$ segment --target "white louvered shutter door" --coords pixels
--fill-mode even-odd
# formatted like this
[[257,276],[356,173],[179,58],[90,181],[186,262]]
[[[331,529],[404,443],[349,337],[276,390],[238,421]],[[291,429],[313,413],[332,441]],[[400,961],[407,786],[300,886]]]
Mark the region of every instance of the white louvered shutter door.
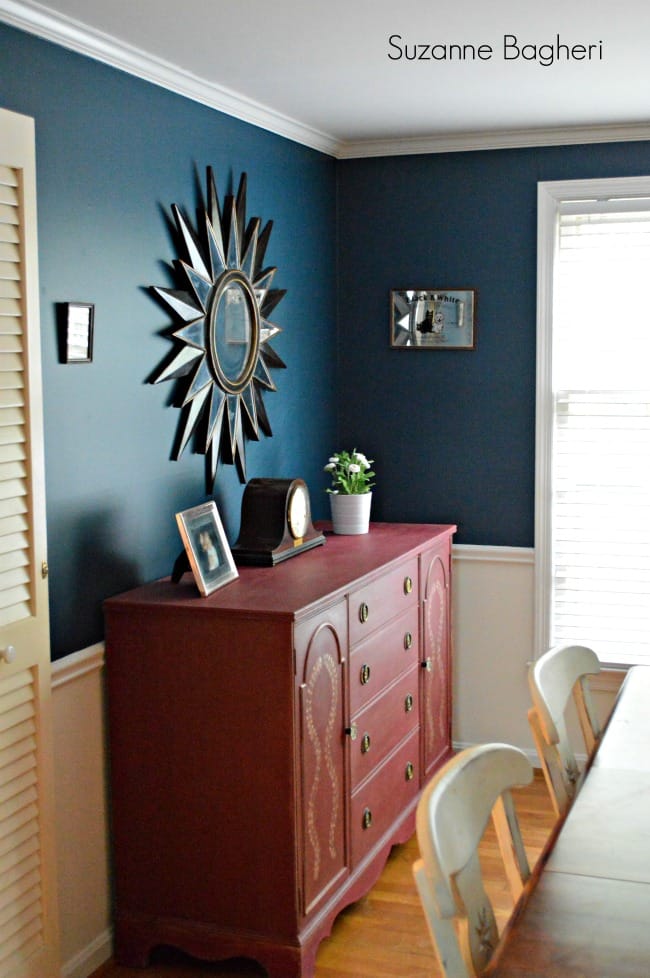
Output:
[[46,555],[37,251],[34,128],[32,120],[0,109],[0,975],[4,978],[55,978],[59,975],[53,810],[49,630]]

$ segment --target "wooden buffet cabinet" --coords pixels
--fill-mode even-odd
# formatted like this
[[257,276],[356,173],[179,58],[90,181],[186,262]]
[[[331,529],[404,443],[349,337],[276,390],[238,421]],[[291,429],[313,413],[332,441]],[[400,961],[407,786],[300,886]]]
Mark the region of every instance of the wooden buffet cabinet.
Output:
[[241,567],[239,578],[206,598],[199,597],[190,575],[177,584],[161,580],[105,602],[115,900],[115,955],[120,963],[144,967],[154,946],[166,943],[208,960],[245,956],[259,961],[272,978],[312,978],[317,949],[341,909],[366,893],[380,874],[391,847],[412,835],[415,806],[424,783],[451,752],[450,653],[449,615],[452,525],[374,524],[367,536],[327,536],[325,545],[271,568]]

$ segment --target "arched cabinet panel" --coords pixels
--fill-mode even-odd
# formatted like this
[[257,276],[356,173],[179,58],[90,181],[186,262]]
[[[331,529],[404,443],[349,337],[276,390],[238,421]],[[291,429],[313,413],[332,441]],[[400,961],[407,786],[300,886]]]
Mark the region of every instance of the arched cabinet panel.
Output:
[[344,681],[346,630],[346,605],[342,602],[323,615],[296,629],[296,659],[298,667],[298,718],[300,790],[299,812],[302,841],[302,910],[307,915],[348,871],[345,828],[346,815],[344,728]]
[[421,715],[421,740],[423,755],[423,772],[426,779],[440,763],[445,760],[451,746],[451,686],[450,663],[450,555],[449,548],[440,548],[422,555],[422,581],[423,587],[422,610]]

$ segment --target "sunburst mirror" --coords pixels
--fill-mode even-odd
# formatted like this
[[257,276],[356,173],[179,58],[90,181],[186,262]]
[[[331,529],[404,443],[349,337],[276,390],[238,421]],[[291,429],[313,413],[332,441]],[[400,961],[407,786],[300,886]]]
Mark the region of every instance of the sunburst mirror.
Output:
[[170,289],[154,286],[153,290],[173,315],[174,325],[171,336],[176,348],[151,381],[179,380],[182,412],[172,457],[179,458],[191,439],[197,452],[207,455],[206,473],[208,492],[212,489],[219,461],[236,466],[241,482],[246,482],[245,438],[259,439],[260,431],[270,437],[272,433],[263,400],[263,391],[276,391],[269,368],[286,366],[268,342],[282,330],[267,318],[287,291],[270,288],[277,269],[262,266],[272,227],[272,220],[261,230],[261,218],[255,217],[246,224],[246,174],[242,174],[236,196],[227,195],[221,210],[212,168],[207,169],[207,206],[199,211],[196,232],[177,205],[171,205],[184,255],[173,263],[181,289]]

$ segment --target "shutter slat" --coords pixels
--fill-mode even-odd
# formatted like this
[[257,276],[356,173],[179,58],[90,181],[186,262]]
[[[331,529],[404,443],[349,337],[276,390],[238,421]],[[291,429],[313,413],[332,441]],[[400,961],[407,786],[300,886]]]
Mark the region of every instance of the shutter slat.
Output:
[[23,350],[22,340],[20,334],[4,334],[0,333],[0,355],[8,353],[13,354],[17,353],[22,354]]
[[20,479],[10,479],[5,481],[0,481],[0,499],[5,499],[10,498],[13,496],[24,496],[26,493],[26,488],[24,480]]
[[0,609],[0,627],[6,627],[28,618],[31,613],[31,607],[30,602],[24,602],[10,606],[4,609]]
[[14,424],[10,424],[6,426],[0,425],[0,445],[12,445],[24,443],[25,439],[25,433],[22,426]]
[[0,335],[23,335],[22,322],[19,316],[6,314],[4,315],[0,315]]
[[16,225],[0,220],[0,241],[15,244],[19,244],[20,239],[19,234],[19,229]]
[[4,201],[0,201],[0,225],[4,225],[18,227],[19,221],[19,212],[17,206],[17,191],[11,190],[6,195],[9,199]]
[[10,426],[19,427],[24,424],[24,413],[21,407],[17,406],[10,406],[8,407],[0,407],[0,428]]
[[24,444],[14,444],[0,445],[0,465],[18,462],[25,462],[26,457]]
[[8,370],[4,371],[2,365],[2,358],[0,358],[0,387],[11,390],[20,390],[24,388],[24,376],[21,370],[16,371]]
[[20,300],[22,293],[20,282],[15,280],[0,276],[0,301],[10,300]]
[[[16,534],[4,538],[0,538],[0,556],[13,551],[28,551],[28,537],[24,534]],[[0,567],[4,566],[0,558]]]
[[20,252],[16,243],[0,241],[0,261],[8,261],[18,263],[20,259]]
[[[0,835],[0,850],[3,854],[12,848],[12,840],[15,833],[20,833],[21,841],[25,836],[25,826],[27,826],[37,817],[38,809],[36,805],[32,803],[24,806],[12,816],[4,820],[1,826],[2,831]],[[0,910],[3,906],[2,899],[0,899]]]
[[[0,362],[0,371],[7,372],[16,372],[21,373],[23,369],[23,357],[16,353],[7,353],[2,355]],[[0,297],[0,303],[3,301]]]
[[17,188],[18,182],[16,169],[5,164],[0,164],[0,185],[12,188]]
[[27,468],[24,457],[15,457],[24,446],[20,445],[18,446],[9,446],[17,449],[14,452],[14,457],[8,458],[0,458],[0,482],[12,479],[22,479],[26,476]]
[[6,589],[12,589],[17,586],[29,583],[29,573],[27,567],[16,568],[0,573],[0,592]]
[[15,514],[0,520],[0,537],[8,535],[28,531],[28,521],[23,514]]
[[17,263],[13,261],[4,260],[0,258],[0,278],[13,281],[20,281],[20,269]]

